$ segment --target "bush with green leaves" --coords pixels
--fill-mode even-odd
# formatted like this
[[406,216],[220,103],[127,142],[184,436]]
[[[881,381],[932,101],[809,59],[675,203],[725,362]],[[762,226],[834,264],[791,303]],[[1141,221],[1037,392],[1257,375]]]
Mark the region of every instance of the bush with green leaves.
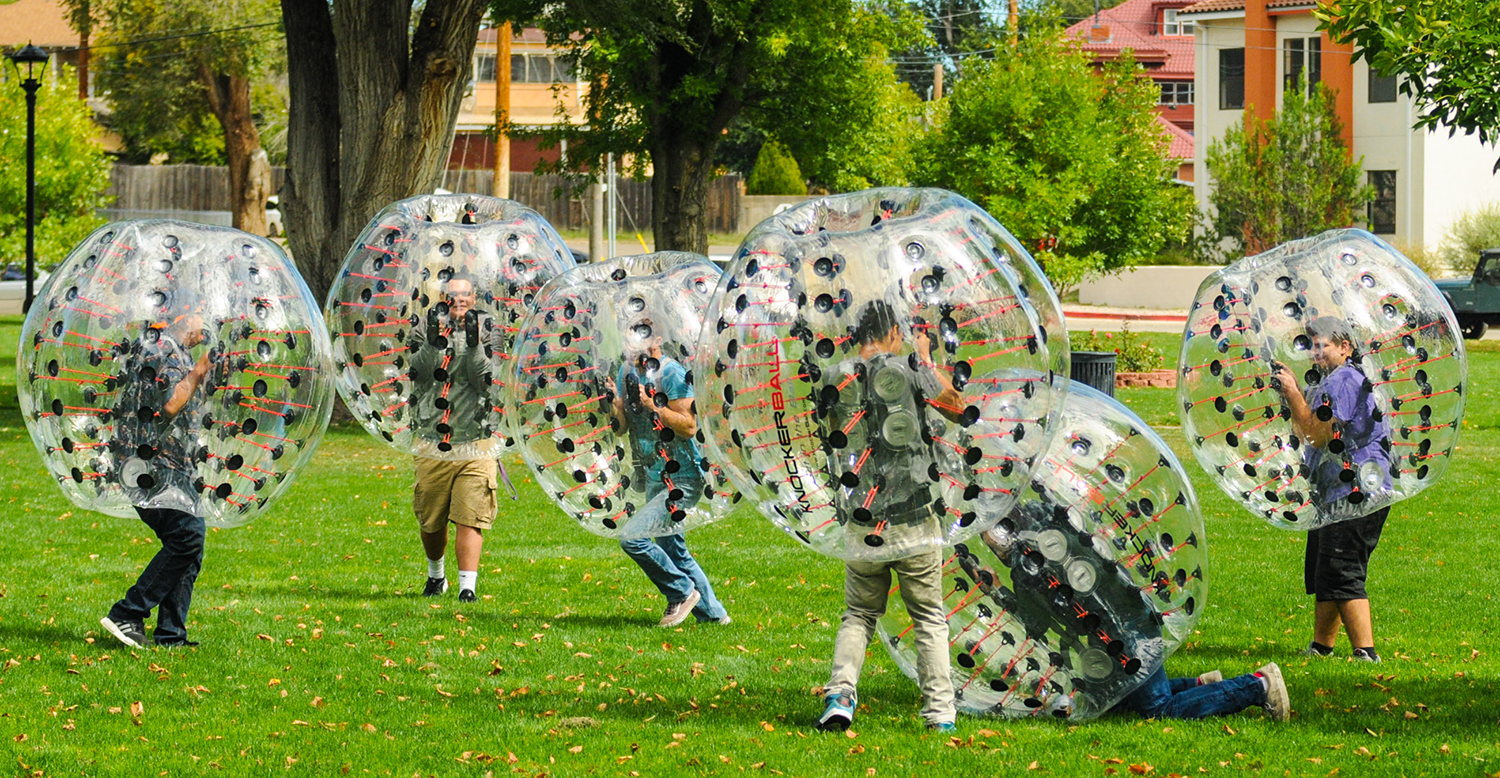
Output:
[[1166,369],[1165,356],[1161,350],[1129,329],[1126,323],[1118,333],[1112,332],[1099,333],[1091,330],[1086,334],[1079,332],[1070,332],[1070,349],[1075,352],[1115,352],[1117,372],[1147,372]]
[[807,189],[797,162],[780,142],[774,138],[767,138],[759,151],[754,168],[746,183],[746,193],[752,195],[806,195]]
[[[38,265],[47,268],[60,262],[73,247],[104,222],[95,212],[109,202],[105,194],[112,166],[98,140],[100,128],[94,124],[90,109],[77,97],[77,79],[71,68],[46,73],[36,99],[36,205],[35,248]],[[26,204],[26,108],[24,92],[13,82],[0,85],[0,264],[25,260]]]
[[1363,181],[1360,160],[1350,160],[1331,95],[1321,83],[1308,98],[1305,86],[1286,90],[1281,110],[1270,120],[1258,120],[1249,112],[1209,146],[1205,162],[1215,184],[1209,197],[1215,236],[1233,246],[1232,256],[1257,254],[1288,241],[1351,225],[1373,192]]
[[1447,229],[1437,252],[1444,263],[1457,274],[1465,276],[1472,275],[1477,262],[1479,252],[1485,249],[1500,248],[1500,202],[1488,204],[1463,213]]
[[1016,44],[999,46],[992,60],[970,60],[965,74],[934,112],[932,132],[919,145],[917,183],[954,190],[988,210],[1037,256],[1060,293],[1089,276],[1124,268],[1155,256],[1168,241],[1185,239],[1194,210],[1188,189],[1171,184],[1177,164],[1166,155],[1168,140],[1154,113],[1159,93],[1128,55],[1096,71],[1089,55],[1054,31],[1033,30]]

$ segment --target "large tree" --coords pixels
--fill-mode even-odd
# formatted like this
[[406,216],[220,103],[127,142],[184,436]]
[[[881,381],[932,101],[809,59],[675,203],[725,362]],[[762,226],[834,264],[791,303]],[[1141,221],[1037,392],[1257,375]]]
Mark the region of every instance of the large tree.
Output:
[[1270,120],[1260,120],[1248,115],[1210,145],[1206,155],[1207,168],[1215,183],[1210,196],[1214,232],[1245,254],[1257,254],[1286,241],[1350,225],[1359,209],[1370,199],[1370,188],[1362,183],[1361,161],[1351,159],[1341,136],[1341,126],[1328,90],[1320,84],[1311,99],[1301,85],[1284,93],[1282,110]]
[[[569,145],[570,162],[596,170],[604,154],[611,152],[634,159],[639,170],[649,163],[653,177],[653,225],[657,249],[706,252],[708,243],[706,202],[709,181],[716,170],[716,151],[732,121],[750,111],[758,112],[754,125],[767,128],[772,116],[782,120],[776,131],[806,168],[815,161],[798,152],[804,137],[838,138],[866,130],[877,115],[852,112],[851,85],[868,85],[859,72],[872,60],[884,58],[883,31],[897,31],[887,17],[851,0],[806,3],[801,0],[685,0],[669,3],[652,0],[495,0],[496,17],[538,21],[554,45],[568,47],[589,84],[586,127],[571,128],[576,142]],[[833,161],[829,178],[880,178],[871,166]]]
[[281,0],[287,42],[290,101],[287,148],[288,174],[283,192],[289,240],[299,268],[317,296],[325,296],[349,247],[372,216],[390,202],[435,188],[446,161],[485,6],[484,0],[427,0],[416,10],[409,0]]
[[1024,34],[1015,46],[1002,46],[993,60],[976,60],[946,99],[928,139],[920,146],[918,182],[954,190],[985,208],[1039,256],[1054,285],[1064,290],[1088,275],[1114,270],[1156,255],[1168,240],[1185,236],[1193,211],[1187,188],[1171,184],[1176,163],[1165,155],[1168,141],[1153,111],[1159,93],[1127,56],[1096,73],[1090,57],[1055,31]]
[[281,37],[277,27],[275,0],[66,0],[72,10],[71,21],[81,34],[104,33],[94,37],[95,79],[114,109],[108,121],[126,139],[127,154],[144,160],[164,153],[169,161],[227,164],[233,226],[252,233],[265,234],[265,200],[273,193],[269,162],[261,144],[251,95],[254,84],[278,66],[281,56]]
[[1402,74],[1400,91],[1413,97],[1420,113],[1414,127],[1445,127],[1477,134],[1486,143],[1500,142],[1500,56],[1500,0],[1325,0],[1314,13],[1331,37],[1353,43],[1355,60],[1366,59],[1372,70],[1389,75]]

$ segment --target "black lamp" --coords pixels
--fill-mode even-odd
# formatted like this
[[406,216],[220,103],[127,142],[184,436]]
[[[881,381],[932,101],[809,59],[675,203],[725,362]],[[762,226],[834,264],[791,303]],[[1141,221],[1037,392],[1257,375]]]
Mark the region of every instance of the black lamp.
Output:
[[22,78],[21,85],[26,94],[27,114],[27,138],[26,153],[27,175],[26,202],[26,289],[22,312],[29,312],[34,298],[33,290],[35,271],[34,238],[35,214],[35,118],[36,94],[41,85],[41,77],[51,56],[44,50],[30,43],[22,48],[7,55]]

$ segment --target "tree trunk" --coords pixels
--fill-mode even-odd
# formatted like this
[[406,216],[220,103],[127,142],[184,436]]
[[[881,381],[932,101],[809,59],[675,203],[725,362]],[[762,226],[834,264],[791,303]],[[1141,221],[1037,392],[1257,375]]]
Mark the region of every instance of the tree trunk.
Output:
[[250,80],[242,76],[211,72],[206,65],[200,65],[199,78],[206,88],[211,109],[217,118],[224,132],[233,227],[262,237],[267,231],[265,205],[271,191],[271,173],[265,152],[261,147],[259,134],[254,122],[250,94]]
[[331,9],[327,0],[282,0],[291,95],[285,213],[289,240],[299,268],[317,297],[323,299],[358,233],[381,208],[396,200],[432,190],[445,164],[485,5],[483,0],[428,0],[409,39],[411,2],[399,0],[335,0]]
[[701,138],[665,130],[657,133],[651,150],[654,169],[652,184],[653,222],[656,251],[685,251],[706,255],[708,251],[708,218],[707,207],[709,183],[714,170],[713,159],[716,142],[704,143]]

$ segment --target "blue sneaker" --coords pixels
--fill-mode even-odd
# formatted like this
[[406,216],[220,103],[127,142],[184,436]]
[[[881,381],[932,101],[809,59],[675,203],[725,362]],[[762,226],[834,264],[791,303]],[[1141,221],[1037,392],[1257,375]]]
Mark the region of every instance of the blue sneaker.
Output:
[[825,696],[825,709],[817,724],[817,729],[824,731],[846,731],[853,721],[855,700],[853,695],[849,693],[838,693]]
[[934,731],[942,733],[950,733],[955,731],[957,726],[952,722],[941,721],[939,722],[927,722],[926,729],[930,731]]

